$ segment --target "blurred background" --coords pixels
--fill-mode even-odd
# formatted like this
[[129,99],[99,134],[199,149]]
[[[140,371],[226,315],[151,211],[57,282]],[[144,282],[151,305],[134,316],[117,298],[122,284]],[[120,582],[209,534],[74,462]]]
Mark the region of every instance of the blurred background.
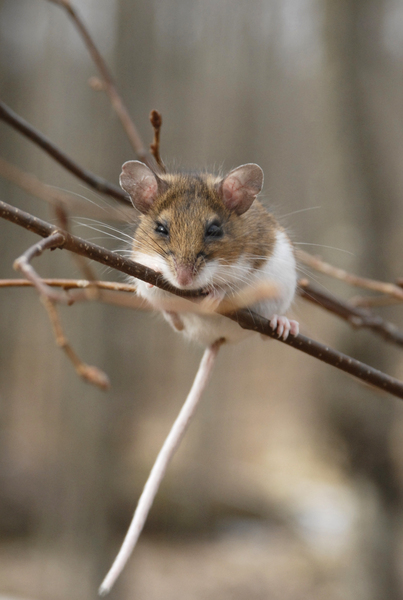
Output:
[[[171,167],[229,170],[245,162],[257,162],[265,172],[264,202],[303,248],[338,266],[365,276],[392,281],[401,276],[403,193],[403,2],[396,0],[79,0],[75,2],[110,68],[145,142],[152,141],[148,112],[155,107],[163,113],[162,156]],[[281,344],[252,337],[238,346],[223,348],[203,403],[165,479],[137,548],[110,599],[347,600],[403,599],[403,406],[398,399],[372,390],[352,378]],[[92,303],[60,309],[66,333],[83,360],[103,368],[111,378],[112,390],[103,393],[79,380],[65,356],[56,348],[47,316],[34,290],[0,289],[0,595],[38,600],[92,599],[120,544],[152,463],[190,387],[202,350],[183,341],[158,315]],[[97,73],[70,19],[61,8],[44,0],[0,0],[0,95],[4,101],[85,167],[117,184],[122,162],[135,157],[105,94],[91,90],[87,80]],[[334,317],[298,298],[292,311],[305,333],[403,380],[403,352],[372,334],[353,330]],[[102,200],[27,140],[0,121],[0,156],[43,181],[103,205]],[[14,277],[13,262],[38,237],[6,221],[0,221],[1,278]],[[53,209],[4,180],[0,180],[0,199],[54,222]],[[42,276],[82,278],[82,274],[65,251],[46,254],[34,264]],[[87,228],[91,223],[74,213],[74,233],[114,249],[123,247],[122,241]],[[361,292],[312,273],[312,281],[346,298]],[[380,315],[403,327],[401,308],[380,309]],[[123,281],[123,275],[94,266],[100,278]],[[112,224],[126,233],[131,224]]]

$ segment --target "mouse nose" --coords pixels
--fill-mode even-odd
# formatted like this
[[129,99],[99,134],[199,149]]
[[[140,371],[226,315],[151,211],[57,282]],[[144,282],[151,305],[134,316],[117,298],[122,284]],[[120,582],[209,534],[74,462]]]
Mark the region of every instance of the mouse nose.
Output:
[[180,264],[176,266],[176,276],[178,284],[182,286],[186,286],[192,283],[194,279],[194,271],[193,266],[187,265],[182,265]]

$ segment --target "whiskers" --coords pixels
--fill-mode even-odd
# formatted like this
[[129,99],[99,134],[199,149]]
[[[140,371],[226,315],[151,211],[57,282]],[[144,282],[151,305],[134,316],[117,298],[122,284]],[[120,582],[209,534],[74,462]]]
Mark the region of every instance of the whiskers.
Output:
[[72,197],[78,198],[78,203],[70,207],[66,202],[66,209],[72,208],[76,212],[80,212],[80,208],[84,213],[88,208],[92,208],[91,213],[103,219],[118,222],[135,224],[138,220],[138,215],[135,209],[129,205],[125,206],[121,205],[116,202],[112,203],[100,194],[84,185],[80,184],[84,191],[96,197],[96,201],[86,195],[57,186],[48,186],[54,189],[65,193]]
[[356,255],[352,252],[348,250],[332,246],[320,244],[305,242],[293,242],[294,247],[295,246],[306,246],[317,247],[332,250],[338,251],[339,252],[348,254],[352,256]]
[[73,219],[73,222],[77,225],[97,232],[103,234],[103,238],[92,238],[95,239],[105,239],[105,236],[116,240],[121,243],[129,244],[128,243],[133,244],[134,240],[133,236],[126,233],[119,229],[101,221],[89,218],[82,217],[79,219]]

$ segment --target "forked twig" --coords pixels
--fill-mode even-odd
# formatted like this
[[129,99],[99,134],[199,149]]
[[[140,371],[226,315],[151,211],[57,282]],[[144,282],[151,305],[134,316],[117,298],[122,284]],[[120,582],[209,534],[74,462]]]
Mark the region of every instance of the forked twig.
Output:
[[65,240],[65,236],[60,231],[54,231],[51,235],[30,247],[27,251],[14,262],[14,268],[21,271],[36,288],[40,295],[43,304],[47,312],[51,322],[57,345],[62,348],[72,363],[78,375],[87,381],[105,390],[110,386],[109,380],[105,373],[96,367],[83,363],[71,346],[64,334],[62,326],[55,306],[55,302],[59,302],[71,304],[72,300],[64,290],[61,292],[56,292],[42,280],[30,263],[32,259],[41,255],[45,250],[63,247]]
[[205,350],[196,376],[189,394],[162,447],[153,466],[137,505],[132,521],[120,550],[112,566],[101,585],[98,593],[103,596],[109,592],[126,564],[137,542],[156,494],[167,468],[185,433],[195,412],[203,392],[209,380],[216,357],[223,340],[219,340]]
[[31,281],[41,295],[46,297],[53,301],[61,302],[67,304],[70,300],[64,291],[60,292],[56,292],[51,288],[45,284],[30,263],[32,259],[41,255],[45,250],[59,248],[63,247],[65,240],[64,236],[60,231],[56,230],[48,237],[36,243],[23,253],[20,257],[15,260],[13,265],[14,269],[22,272],[29,281]]

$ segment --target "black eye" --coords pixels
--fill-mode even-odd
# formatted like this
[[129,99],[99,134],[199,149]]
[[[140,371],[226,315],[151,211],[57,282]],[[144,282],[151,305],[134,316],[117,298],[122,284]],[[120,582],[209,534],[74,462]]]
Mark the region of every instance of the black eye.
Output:
[[214,222],[207,226],[205,236],[207,238],[213,238],[217,239],[222,237],[224,233],[221,224],[216,222]]
[[167,237],[168,237],[169,233],[167,226],[166,226],[159,222],[156,223],[155,231],[162,236]]

